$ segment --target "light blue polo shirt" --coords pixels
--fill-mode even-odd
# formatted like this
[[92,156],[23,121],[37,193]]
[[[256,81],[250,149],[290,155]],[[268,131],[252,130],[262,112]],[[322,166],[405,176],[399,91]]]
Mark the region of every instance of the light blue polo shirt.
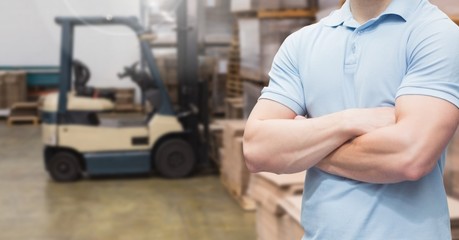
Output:
[[[275,57],[270,75],[270,85],[263,89],[261,98],[274,100],[290,108],[299,115],[307,115],[313,118],[350,108],[363,108],[387,106],[394,106],[396,97],[403,95],[426,95],[441,98],[459,107],[459,29],[447,16],[426,0],[393,0],[389,7],[380,16],[361,25],[353,19],[348,3],[318,23],[301,29],[287,38]],[[442,177],[445,160],[443,155],[434,170],[419,181],[393,184],[371,184],[352,180],[325,173],[316,168],[312,168],[308,171],[303,198],[302,221],[306,233],[304,239],[329,240],[442,240],[451,239],[446,197]]]

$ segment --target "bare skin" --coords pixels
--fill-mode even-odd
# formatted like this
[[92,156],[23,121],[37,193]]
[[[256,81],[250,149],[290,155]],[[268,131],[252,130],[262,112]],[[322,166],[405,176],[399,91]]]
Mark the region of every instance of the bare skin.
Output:
[[392,0],[350,0],[350,5],[351,11],[355,20],[361,24],[365,23],[369,20],[378,16],[388,7]]
[[435,166],[443,150],[454,133],[459,121],[459,112],[456,106],[444,100],[431,97],[411,95],[400,97],[396,103],[396,123],[376,130],[356,138],[340,147],[315,166],[329,173],[365,182],[376,183],[394,183],[404,181],[414,181],[419,179],[431,172]]
[[315,165],[321,160],[347,141],[361,135],[392,124],[395,122],[394,112],[392,108],[358,109],[351,109],[317,118],[312,118],[301,121],[295,121],[296,114],[288,108],[276,102],[262,99],[257,103],[250,116],[246,125],[244,136],[244,153],[248,167],[253,172],[267,171],[277,173],[291,173],[303,171]]

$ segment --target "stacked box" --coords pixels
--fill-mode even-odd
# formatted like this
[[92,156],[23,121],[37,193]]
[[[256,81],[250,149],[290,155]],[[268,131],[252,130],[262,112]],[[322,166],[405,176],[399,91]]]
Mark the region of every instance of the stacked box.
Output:
[[160,55],[156,57],[156,63],[162,80],[167,90],[173,104],[178,104],[178,80],[177,57],[176,53],[171,53],[167,54]]
[[224,161],[221,162],[221,166],[220,170],[223,181],[231,187],[235,192],[239,196],[245,193],[248,182],[242,182],[242,176],[247,174],[248,170],[245,166],[242,150],[242,142],[241,138],[243,134],[245,126],[245,121],[241,120],[226,120],[221,122],[223,126],[223,141],[224,157]]
[[6,103],[5,83],[4,79],[6,75],[6,73],[4,72],[0,72],[0,109],[5,109],[7,108]]
[[448,197],[448,203],[450,219],[451,224],[452,240],[459,240],[459,201],[456,199],[455,199]]
[[243,117],[243,111],[244,105],[243,98],[239,97],[235,98],[226,98],[225,101],[225,117],[228,119],[242,119]]
[[271,68],[272,62],[276,53],[283,42],[290,34],[303,27],[313,22],[308,19],[298,19],[294,18],[290,19],[269,19],[247,18],[240,18],[238,21],[239,27],[240,61],[240,75],[244,78],[265,82],[268,82],[269,78],[268,74]]
[[178,78],[177,75],[177,56],[174,52],[174,54],[167,54],[161,55],[156,57],[156,63],[161,76],[162,81],[164,82],[166,86],[171,85],[177,85]]
[[448,146],[446,159],[446,163],[444,173],[444,178],[445,188],[448,194],[457,198],[459,198],[459,130],[457,130],[450,142]]
[[293,196],[291,197],[287,197],[284,199],[280,200],[279,205],[281,212],[278,223],[279,233],[279,239],[300,239],[304,234],[304,230],[301,224],[301,214],[302,196]]
[[225,59],[218,59],[215,64],[212,78],[211,91],[212,100],[211,103],[212,104],[211,108],[213,114],[223,113],[225,107],[226,89],[227,69],[228,61]]
[[244,210],[253,210],[255,207],[255,203],[247,196],[247,190],[251,175],[244,161],[242,147],[242,138],[245,126],[245,120],[225,120],[220,122],[223,126],[223,150],[220,155],[220,175],[222,183],[231,195],[240,205]]
[[119,111],[131,111],[135,110],[135,89],[133,88],[121,88],[115,90],[115,109]]
[[26,79],[26,73],[22,71],[8,71],[3,77],[3,85],[4,83],[3,90],[4,100],[4,104],[6,108],[11,108],[14,103],[22,102],[26,101],[27,96],[26,95],[27,86]]
[[243,100],[244,104],[243,109],[243,118],[246,119],[248,118],[252,110],[256,104],[261,94],[262,88],[264,87],[248,82],[244,82],[243,85]]
[[231,11],[234,12],[255,11],[262,10],[271,10],[292,9],[298,9],[311,7],[307,0],[231,0]]
[[[156,57],[156,64],[158,68],[161,78],[170,96],[173,103],[178,103],[178,77],[177,56],[174,52],[169,54],[163,54]],[[201,57],[198,59],[199,63],[198,79],[204,81],[211,83],[213,79],[216,62],[215,57]],[[212,85],[209,85],[209,91],[213,90]],[[208,95],[212,97],[212,93]]]
[[204,43],[229,43],[231,38],[232,30],[232,19],[233,17],[230,11],[230,1],[226,0],[215,0],[211,1],[202,1],[207,3],[204,10],[204,21],[201,22],[200,31],[197,32],[200,36],[200,39],[204,39]]
[[220,160],[223,155],[223,128],[224,126],[217,120],[212,122],[209,126],[210,137],[209,142],[209,150],[211,159],[216,163],[219,168],[221,164]]
[[280,235],[280,217],[283,212],[280,209],[278,204],[280,200],[290,196],[301,196],[304,188],[305,172],[301,173],[280,175],[269,173],[263,173],[253,174],[251,178],[248,193],[251,198],[255,200],[256,204],[256,227],[258,240],[266,240],[289,239],[291,238],[286,238]]

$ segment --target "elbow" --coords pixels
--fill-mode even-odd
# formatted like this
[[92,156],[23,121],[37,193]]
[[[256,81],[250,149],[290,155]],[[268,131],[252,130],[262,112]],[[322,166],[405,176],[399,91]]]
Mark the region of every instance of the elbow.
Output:
[[274,158],[271,153],[267,150],[267,146],[262,142],[254,140],[244,136],[243,141],[243,154],[244,160],[248,169],[251,173],[270,172],[279,174],[277,170],[278,166],[271,160]]
[[415,134],[405,134],[404,137],[399,137],[399,146],[401,150],[397,155],[393,155],[394,159],[399,159],[396,170],[398,177],[401,181],[417,181],[421,179],[432,171],[436,165],[436,161],[432,160],[433,156],[426,151],[427,147],[422,142],[424,141],[418,141],[419,137]]
[[256,144],[249,141],[244,137],[243,144],[243,154],[246,165],[248,169],[251,173],[257,173],[262,171],[264,164],[260,152],[256,150],[257,148]]
[[[252,173],[256,173],[264,171],[266,167],[266,162],[265,153],[266,147],[265,149],[261,140],[260,142],[257,132],[260,130],[257,128],[251,128],[246,126],[243,137],[242,148],[244,160],[248,169]],[[259,126],[258,125],[253,126]]]
[[425,176],[429,174],[434,168],[436,161],[433,161],[429,159],[423,159],[426,157],[414,157],[410,158],[407,158],[405,161],[401,170],[402,179],[405,181],[417,181],[421,179]]
[[427,174],[424,173],[426,172],[421,169],[413,167],[409,167],[405,169],[403,169],[402,174],[402,179],[405,181],[417,181],[419,180]]
[[[268,172],[280,174],[279,170],[283,169],[279,160],[283,158],[279,152],[279,151],[273,149],[273,146],[269,144],[269,139],[267,142],[266,138],[260,136],[256,131],[246,128],[243,138],[243,155],[247,168],[251,173]],[[274,161],[275,158],[278,161]]]

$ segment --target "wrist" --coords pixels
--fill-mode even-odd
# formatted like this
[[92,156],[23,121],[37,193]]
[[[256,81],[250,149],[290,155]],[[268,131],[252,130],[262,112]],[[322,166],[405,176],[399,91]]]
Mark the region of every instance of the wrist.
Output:
[[355,110],[356,109],[348,109],[341,112],[340,111],[340,116],[337,116],[340,118],[341,128],[344,133],[350,138],[353,138],[361,135],[365,133],[365,131],[363,128],[362,124],[359,123],[358,115]]

